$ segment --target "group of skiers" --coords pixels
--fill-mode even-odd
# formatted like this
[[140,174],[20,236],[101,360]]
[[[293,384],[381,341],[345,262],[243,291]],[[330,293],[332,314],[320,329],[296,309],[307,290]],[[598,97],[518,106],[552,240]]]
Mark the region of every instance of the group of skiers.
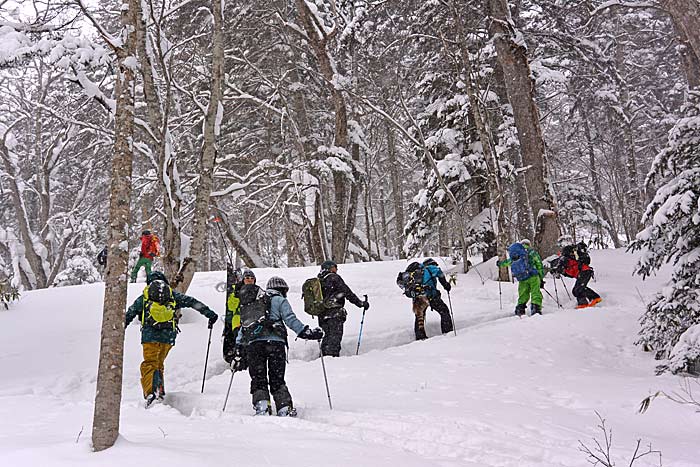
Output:
[[[272,414],[272,398],[277,416],[296,416],[292,398],[285,381],[287,338],[287,327],[296,333],[297,338],[320,341],[321,355],[336,357],[340,355],[344,324],[347,314],[344,308],[345,299],[364,310],[369,308],[368,299],[360,300],[337,273],[337,264],[332,261],[325,261],[318,276],[325,301],[325,311],[318,316],[320,326],[312,329],[297,318],[287,298],[289,287],[283,278],[276,276],[270,277],[264,290],[256,284],[257,279],[253,271],[247,268],[234,270],[230,264],[227,268],[227,296],[223,335],[223,356],[234,372],[248,370],[251,379],[250,390],[256,415]],[[128,309],[125,320],[126,327],[136,318],[140,319],[142,330],[143,362],[141,366],[141,384],[147,408],[165,397],[164,362],[176,339],[181,307],[192,308],[208,318],[209,328],[212,328],[218,317],[208,306],[192,297],[173,291],[163,273],[156,271],[148,274],[145,290]]]
[[[226,302],[223,336],[223,357],[234,373],[248,369],[251,380],[250,391],[256,415],[272,414],[272,398],[277,416],[296,416],[296,411],[285,380],[287,339],[287,327],[295,332],[298,338],[320,341],[321,356],[339,357],[346,316],[345,299],[364,311],[370,308],[366,294],[363,301],[351,290],[338,273],[338,264],[329,260],[323,262],[318,276],[305,282],[302,291],[307,313],[318,317],[320,326],[312,329],[297,318],[287,298],[289,287],[282,277],[272,276],[264,289],[258,286],[255,274],[250,268],[234,269],[232,265],[227,265]],[[141,294],[127,310],[125,321],[126,327],[137,317],[141,323],[141,341],[143,348],[143,361],[140,368],[142,390],[147,407],[165,397],[164,362],[177,337],[181,308],[192,308],[208,318],[208,328],[212,329],[219,316],[208,306],[194,298],[174,291],[163,273],[151,270],[153,259],[160,254],[157,237],[148,230],[142,232],[140,259],[132,270],[131,281],[135,281],[141,267],[145,267],[147,273],[146,286]],[[442,299],[437,286],[438,281],[449,295],[452,286],[434,259],[429,258],[421,262],[412,262],[405,271],[399,273],[396,282],[406,296],[412,299],[415,340],[426,340],[425,316],[428,306],[439,314],[442,334],[455,330],[451,310]],[[528,240],[521,240],[508,247],[508,259],[497,262],[498,267],[509,266],[514,277],[519,283],[515,315],[524,316],[529,300],[531,315],[542,314],[542,305],[545,270],[542,260]],[[602,298],[587,286],[593,274],[586,245],[582,242],[564,247],[559,256],[548,262],[549,270],[556,280],[561,275],[577,279],[573,291],[578,308],[596,305]]]

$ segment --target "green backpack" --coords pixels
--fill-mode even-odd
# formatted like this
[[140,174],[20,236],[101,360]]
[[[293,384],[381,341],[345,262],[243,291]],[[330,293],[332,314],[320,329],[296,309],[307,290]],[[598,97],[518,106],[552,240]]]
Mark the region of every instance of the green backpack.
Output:
[[321,281],[318,277],[313,277],[305,281],[302,286],[302,297],[304,301],[304,311],[311,316],[318,316],[326,310],[323,297]]

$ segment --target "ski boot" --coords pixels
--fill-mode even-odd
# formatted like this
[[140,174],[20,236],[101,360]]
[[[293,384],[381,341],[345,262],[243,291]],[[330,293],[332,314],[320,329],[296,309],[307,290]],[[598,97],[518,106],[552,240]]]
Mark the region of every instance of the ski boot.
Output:
[[294,408],[290,406],[285,406],[280,408],[277,412],[277,416],[280,417],[296,417],[297,415],[297,410]]
[[162,401],[162,398],[159,398],[157,393],[153,393],[149,394],[146,398],[146,400],[144,406],[147,410],[151,407],[156,403]]
[[596,305],[602,301],[602,298],[598,297],[597,297],[593,299],[592,299],[588,306],[591,307],[595,306]]
[[256,403],[254,407],[255,409],[255,414],[256,416],[261,415],[271,415],[272,411],[270,404],[270,402],[266,400],[261,400]]
[[521,317],[526,314],[526,304],[521,304],[523,305],[518,304],[515,309],[515,314],[516,316]]
[[534,316],[536,314],[542,315],[542,312],[541,305],[539,305],[532,303],[531,305],[531,309],[530,316]]

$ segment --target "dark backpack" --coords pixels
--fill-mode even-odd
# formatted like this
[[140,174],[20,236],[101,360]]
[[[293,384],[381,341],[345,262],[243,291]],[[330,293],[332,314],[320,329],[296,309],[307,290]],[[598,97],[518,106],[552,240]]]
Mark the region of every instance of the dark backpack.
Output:
[[320,279],[316,276],[305,281],[302,286],[302,297],[304,301],[304,311],[312,316],[318,316],[326,310],[322,290],[322,285]]
[[513,243],[508,249],[508,253],[511,260],[511,271],[516,280],[523,281],[533,276],[538,274],[537,270],[531,263],[527,249],[520,243]]
[[424,292],[423,279],[423,266],[417,262],[412,262],[404,272],[399,273],[397,280],[397,285],[403,290],[405,295],[412,298],[423,293]]
[[271,299],[269,295],[261,288],[252,284],[241,286],[237,293],[240,302],[240,314],[241,330],[244,340],[248,340],[261,334],[264,329],[272,325],[269,315],[270,311]]

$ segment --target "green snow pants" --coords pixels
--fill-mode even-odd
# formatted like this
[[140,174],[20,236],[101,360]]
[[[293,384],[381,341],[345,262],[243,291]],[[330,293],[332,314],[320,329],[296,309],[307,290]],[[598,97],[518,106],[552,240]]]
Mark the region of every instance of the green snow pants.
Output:
[[518,304],[519,306],[527,304],[528,300],[531,300],[531,303],[541,306],[543,299],[542,293],[540,289],[540,277],[536,275],[519,282],[518,291]]
[[140,257],[133,269],[131,273],[131,283],[136,282],[137,277],[138,273],[142,266],[145,266],[146,274],[146,278],[151,273],[152,263],[153,262],[151,259],[144,257]]

